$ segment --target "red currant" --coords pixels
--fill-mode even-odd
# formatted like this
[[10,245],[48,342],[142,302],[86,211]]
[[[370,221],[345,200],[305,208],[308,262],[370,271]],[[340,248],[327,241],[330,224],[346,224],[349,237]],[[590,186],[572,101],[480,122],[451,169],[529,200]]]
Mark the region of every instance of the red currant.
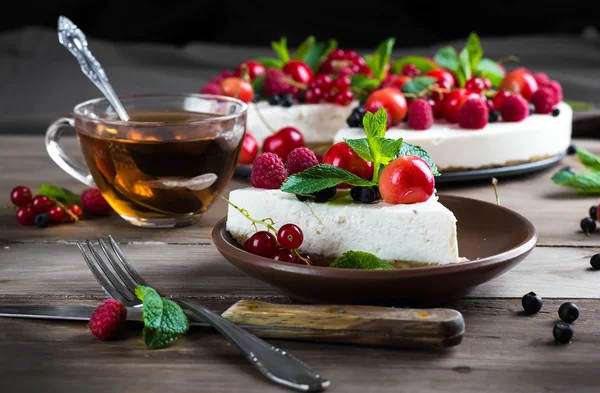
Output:
[[329,75],[321,74],[317,76],[312,84],[314,87],[318,87],[325,91],[330,89],[332,87],[333,83],[332,79]]
[[455,80],[454,76],[450,71],[443,69],[439,68],[441,69],[434,69],[429,71],[424,74],[428,76],[435,78],[439,81],[443,80],[448,82],[449,83],[449,87],[451,87],[455,85]]
[[253,234],[244,244],[244,250],[253,254],[261,256],[268,258],[273,258],[277,249],[277,241],[275,237],[272,233],[265,231],[260,231]]
[[276,154],[282,158],[285,161],[290,152],[296,148],[304,146],[304,139],[300,131],[292,127],[284,127],[276,133],[266,138],[263,143],[263,152],[271,152]]
[[331,103],[335,102],[336,98],[336,94],[335,94],[330,91],[323,93],[323,99],[327,102]]
[[348,105],[352,102],[353,98],[353,94],[350,90],[346,90],[344,91],[338,92],[335,97],[335,103],[343,106]]
[[258,152],[258,145],[256,139],[248,132],[245,133],[240,154],[238,160],[238,164],[245,165],[253,164],[252,163],[256,157]]
[[481,78],[484,84],[484,89],[488,90],[492,88],[492,82],[487,78],[483,78],[485,77]]
[[35,213],[32,207],[26,206],[25,207],[21,207],[17,210],[16,217],[18,223],[22,225],[32,225],[35,217]]
[[[373,176],[373,163],[364,161],[356,152],[350,148],[346,142],[338,142],[329,148],[325,154],[322,161],[323,164],[327,164],[339,167],[348,171],[364,179],[370,180]],[[343,184],[339,188],[346,188],[350,186]]]
[[304,97],[304,101],[307,103],[311,104],[318,103],[321,101],[323,93],[319,87],[309,87],[305,92]]
[[273,256],[273,259],[278,261],[285,262],[293,263],[296,262],[296,257],[290,250],[284,249],[279,249],[281,250],[277,250]]
[[481,93],[485,87],[485,83],[484,82],[481,78],[477,77],[473,77],[466,82],[465,87],[468,90],[477,93]]
[[296,261],[300,263],[307,263],[304,260],[305,260],[309,262],[310,266],[314,264],[314,259],[310,254],[306,253],[300,253],[300,256],[303,259],[298,259]]
[[298,249],[302,244],[304,238],[302,230],[298,226],[294,224],[284,224],[279,230],[277,236],[280,246],[288,250]]
[[425,202],[433,195],[435,183],[433,174],[429,166],[425,161],[418,157],[410,155],[404,155],[390,162],[384,169],[381,174],[379,182],[379,191],[383,200],[391,204],[408,204]]
[[55,223],[59,223],[63,221],[65,214],[64,210],[59,206],[54,206],[48,211],[48,215],[51,222]]
[[487,99],[486,102],[487,108],[488,106],[488,111],[491,111],[495,109],[494,101],[491,99]]
[[[83,210],[82,209],[79,205],[74,204],[68,206],[67,209],[72,213],[79,219],[81,218],[83,214]],[[66,214],[66,220],[72,222],[76,220],[69,214]]]
[[335,48],[331,53],[329,56],[330,59],[343,59],[345,54],[345,52],[343,49],[339,48]]
[[236,97],[236,93],[238,99],[247,103],[252,101],[254,96],[252,85],[248,81],[242,80],[237,77],[229,77],[220,82],[220,87],[223,95],[231,97]]
[[47,212],[52,207],[53,203],[47,196],[43,195],[38,195],[33,198],[33,199],[31,203],[33,208],[33,210],[36,214],[38,213]]
[[421,71],[413,64],[406,64],[402,69],[402,75],[405,75],[411,77],[415,77],[420,75]]
[[298,82],[306,84],[312,80],[313,76],[312,70],[310,68],[307,64],[301,61],[297,60],[291,60],[283,66],[283,71],[287,74],[293,79]]
[[350,77],[346,75],[341,75],[334,81],[333,86],[335,88],[339,91],[343,91],[347,90],[350,86],[351,82]]
[[31,203],[32,199],[32,194],[29,188],[22,186],[16,186],[11,192],[11,200],[14,205],[18,207],[22,207],[26,206]]
[[245,64],[248,70],[248,75],[251,80],[253,80],[257,77],[261,75],[265,74],[266,70],[265,66],[261,63],[257,61],[251,60],[240,64],[235,71],[234,76],[241,77],[242,73],[242,65]]
[[373,101],[377,101],[381,102],[388,112],[391,117],[391,122],[392,126],[401,122],[406,115],[407,109],[407,102],[403,94],[396,88],[389,87],[387,88],[379,89],[372,92],[367,99],[365,106],[365,110]]

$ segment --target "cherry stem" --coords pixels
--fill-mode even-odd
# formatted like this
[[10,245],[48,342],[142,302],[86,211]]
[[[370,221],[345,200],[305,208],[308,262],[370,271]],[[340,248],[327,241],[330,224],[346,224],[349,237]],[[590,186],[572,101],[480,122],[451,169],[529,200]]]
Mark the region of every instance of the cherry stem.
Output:
[[518,62],[519,60],[520,59],[516,56],[512,55],[508,55],[496,61],[497,64],[501,64],[508,61],[513,61]]
[[78,216],[71,211],[61,202],[53,198],[50,198],[53,202],[63,209],[66,213],[72,217],[77,224],[80,220]]
[[5,207],[6,209],[15,210],[15,211],[19,209],[19,207],[7,204],[5,204]]
[[305,90],[308,88],[308,85],[304,84],[300,82],[296,81],[290,77],[283,77],[278,79],[280,80],[278,81],[283,82],[289,84],[300,89]]
[[312,263],[307,259],[303,257],[300,253],[298,249],[293,249],[295,250],[292,250],[296,257],[308,265],[312,265]]
[[494,189],[495,197],[497,205],[500,205],[500,203],[498,191],[498,186],[497,188],[498,181],[496,178],[492,178],[492,184]]
[[231,206],[237,210],[252,223],[254,229],[258,232],[257,224],[261,224],[266,226],[268,230],[273,231],[276,236],[278,231],[274,226],[274,221],[270,218],[265,218],[261,220],[257,220],[251,217],[249,213],[246,209],[241,208],[229,201],[229,200],[218,193],[217,195],[227,202]]
[[259,109],[259,107],[257,103],[254,103],[254,106],[257,113],[259,117],[266,127],[274,134],[277,132],[266,120]]
[[244,62],[241,66],[241,74],[235,90],[234,96],[237,100],[241,86],[241,82],[243,81],[247,81],[248,79],[248,68],[247,66]]

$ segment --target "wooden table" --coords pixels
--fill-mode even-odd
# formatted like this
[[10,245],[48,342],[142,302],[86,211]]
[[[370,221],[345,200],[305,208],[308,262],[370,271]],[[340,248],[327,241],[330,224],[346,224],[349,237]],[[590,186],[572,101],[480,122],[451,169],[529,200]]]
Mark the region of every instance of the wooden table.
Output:
[[[596,392],[600,391],[600,271],[590,270],[589,258],[600,250],[600,232],[587,237],[579,230],[579,221],[598,200],[595,196],[580,196],[549,181],[556,168],[523,178],[499,181],[500,203],[521,213],[534,223],[541,234],[538,246],[528,258],[506,274],[478,288],[467,297],[449,305],[464,314],[467,332],[461,346],[439,351],[411,350],[283,341],[275,344],[294,353],[332,381],[329,392],[461,392]],[[211,228],[226,212],[224,201],[217,200],[198,225],[180,229],[154,230],[135,228],[116,216],[43,229],[18,225],[10,208],[0,210],[0,304],[98,304],[105,298],[80,256],[73,241],[114,235],[123,245],[124,251],[153,285],[168,294],[192,298],[220,310],[240,299],[260,299],[273,302],[290,302],[268,286],[239,272],[220,255],[209,239]],[[0,392],[160,392],[282,392],[287,390],[266,381],[220,335],[208,328],[199,328],[164,350],[146,350],[138,329],[132,329],[126,340],[110,342],[95,340],[85,324],[1,318],[0,323]],[[19,183],[35,189],[42,181],[81,191],[85,188],[52,163],[45,152],[43,137],[5,137],[0,138],[0,202],[9,203],[9,190]],[[574,324],[575,334],[571,345],[555,345],[551,332],[561,303],[574,300],[580,308],[581,316]],[[483,183],[439,187],[439,192],[495,201],[491,184]],[[521,296],[532,290],[544,297],[544,307],[537,316],[521,315]],[[600,154],[600,142],[577,140],[578,144]],[[573,156],[566,158],[561,165],[581,168]],[[233,179],[229,189],[246,186],[246,179]]]

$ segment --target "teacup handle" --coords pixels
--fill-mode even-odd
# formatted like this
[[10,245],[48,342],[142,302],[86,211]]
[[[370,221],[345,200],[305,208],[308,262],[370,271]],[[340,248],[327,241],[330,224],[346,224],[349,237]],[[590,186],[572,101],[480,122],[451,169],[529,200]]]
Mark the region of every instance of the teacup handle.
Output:
[[77,180],[88,186],[94,186],[94,181],[88,169],[72,160],[66,153],[60,144],[60,139],[65,128],[74,128],[74,119],[71,117],[60,117],[51,124],[47,130],[45,140],[46,148],[50,156],[56,164],[66,172]]

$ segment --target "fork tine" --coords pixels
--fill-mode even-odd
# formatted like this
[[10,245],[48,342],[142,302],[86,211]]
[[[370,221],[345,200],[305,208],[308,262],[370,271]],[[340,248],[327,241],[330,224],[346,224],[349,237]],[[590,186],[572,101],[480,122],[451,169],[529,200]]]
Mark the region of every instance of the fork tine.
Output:
[[93,261],[85,250],[80,242],[75,242],[82,255],[88,267],[106,294],[114,299],[123,303],[125,303],[125,300],[111,282],[109,282]]
[[118,245],[111,235],[109,235],[109,241],[117,257],[123,265],[129,274],[135,281],[141,285],[146,286],[150,286],[137,272],[133,266],[127,261],[125,257],[122,253]]
[[108,259],[113,269],[117,274],[128,289],[134,294],[137,286],[137,283],[131,278],[126,270],[120,262],[114,257],[112,252],[108,248],[103,240],[99,238],[98,241],[100,247]]
[[134,294],[129,291],[115,274],[108,267],[105,262],[91,242],[88,239],[86,242],[93,256],[96,263],[101,269],[107,278],[111,283],[117,292],[130,304],[136,303],[136,298]]

